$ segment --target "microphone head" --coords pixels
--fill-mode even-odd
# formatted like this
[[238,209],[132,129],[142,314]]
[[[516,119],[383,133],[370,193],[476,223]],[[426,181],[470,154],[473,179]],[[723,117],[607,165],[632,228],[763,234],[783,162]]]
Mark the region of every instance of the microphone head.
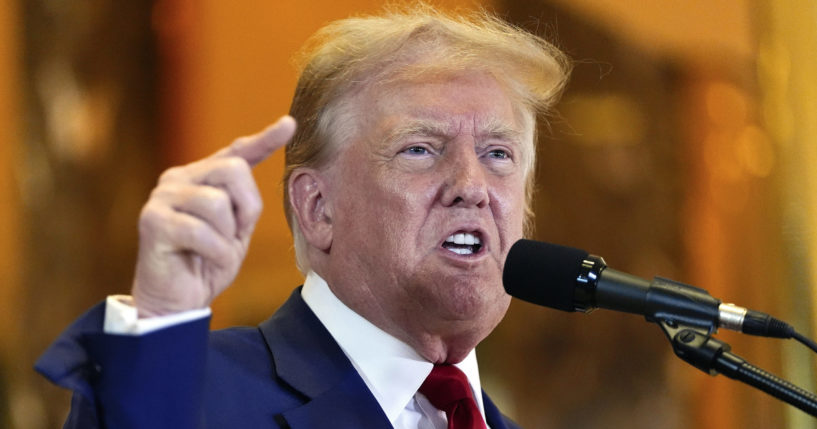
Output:
[[536,304],[570,312],[575,311],[574,300],[574,291],[577,279],[581,271],[583,260],[588,256],[588,252],[579,249],[542,242],[522,239],[514,244],[510,250],[505,262],[503,274],[503,282],[506,292],[512,296]]

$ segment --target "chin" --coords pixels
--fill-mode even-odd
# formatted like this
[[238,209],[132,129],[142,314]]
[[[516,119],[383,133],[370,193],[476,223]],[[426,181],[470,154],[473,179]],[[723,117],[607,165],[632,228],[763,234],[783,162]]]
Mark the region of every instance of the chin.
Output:
[[510,297],[504,291],[499,280],[488,283],[463,281],[459,279],[448,286],[449,293],[443,298],[448,302],[446,306],[454,317],[459,320],[501,319],[510,304]]

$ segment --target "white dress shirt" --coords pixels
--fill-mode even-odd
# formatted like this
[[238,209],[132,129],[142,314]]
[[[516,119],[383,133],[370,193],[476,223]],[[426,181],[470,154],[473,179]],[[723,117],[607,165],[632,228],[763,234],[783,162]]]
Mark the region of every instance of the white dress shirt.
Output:
[[[395,429],[447,429],[447,419],[445,413],[435,408],[418,390],[433,368],[433,364],[422,357],[408,345],[380,329],[345,305],[337,298],[323,279],[314,272],[309,272],[301,292],[304,300],[339,345],[360,375]],[[168,316],[140,319],[130,297],[116,294],[107,298],[104,326],[104,332],[114,334],[139,335],[207,316],[211,313],[209,308],[189,311]],[[485,414],[475,351],[473,349],[463,361],[455,365],[467,376],[481,414]]]
[[[323,279],[313,272],[309,272],[302,290],[303,299],[330,333],[352,363],[395,428],[443,429],[447,428],[447,420],[444,412],[436,409],[425,397],[417,391],[433,368],[433,364],[424,359],[408,345],[380,329],[345,305],[337,298]],[[467,375],[479,409],[484,418],[484,410],[475,351],[473,349],[463,361],[455,365]]]

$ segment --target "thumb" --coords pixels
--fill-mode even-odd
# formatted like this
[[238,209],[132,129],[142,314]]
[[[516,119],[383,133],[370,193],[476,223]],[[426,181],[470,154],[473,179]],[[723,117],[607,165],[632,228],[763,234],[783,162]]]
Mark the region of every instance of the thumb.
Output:
[[266,159],[278,149],[284,146],[293,137],[296,127],[296,122],[291,116],[285,115],[259,133],[249,136],[241,137],[235,140],[228,146],[220,150],[210,157],[216,158],[237,156],[244,159],[252,167],[253,167]]

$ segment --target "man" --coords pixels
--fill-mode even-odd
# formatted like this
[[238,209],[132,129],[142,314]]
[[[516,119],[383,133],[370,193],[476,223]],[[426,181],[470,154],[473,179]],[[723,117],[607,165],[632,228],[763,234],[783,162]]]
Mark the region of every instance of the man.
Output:
[[[523,236],[530,209],[536,114],[551,106],[566,78],[567,65],[560,53],[543,41],[489,16],[450,17],[425,6],[381,16],[343,20],[327,25],[312,39],[290,113],[259,135],[242,138],[208,158],[164,172],[141,214],[139,254],[131,297],[112,297],[77,321],[38,362],[38,369],[58,384],[76,391],[67,427],[188,427],[397,428],[514,427],[481,392],[474,348],[500,322],[511,300],[501,285],[502,268],[510,245]],[[285,210],[293,233],[298,264],[307,280],[275,314],[259,326],[206,333],[210,302],[233,281],[245,254],[262,204],[250,169],[286,143]],[[451,389],[463,392],[452,407],[442,399]],[[457,380],[440,388],[442,380]]]

